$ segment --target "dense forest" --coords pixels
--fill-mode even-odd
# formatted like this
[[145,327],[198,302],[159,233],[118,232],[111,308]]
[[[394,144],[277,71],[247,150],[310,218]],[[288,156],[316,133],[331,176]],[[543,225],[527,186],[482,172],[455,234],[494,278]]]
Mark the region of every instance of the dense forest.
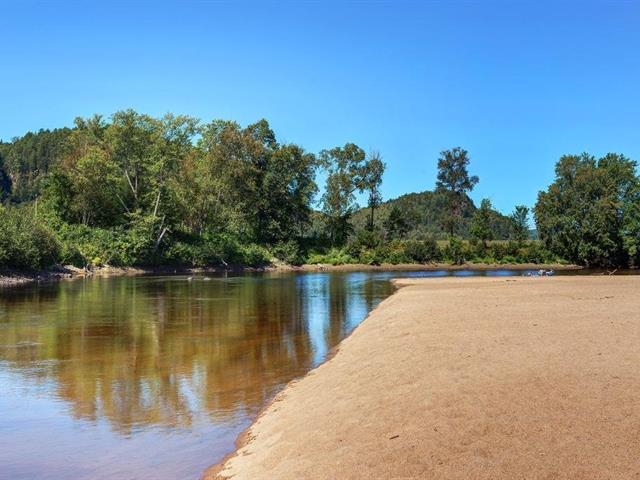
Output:
[[[71,264],[82,267],[143,265],[220,266],[317,263],[488,262],[546,262],[563,260],[593,266],[639,265],[640,261],[640,190],[635,161],[614,153],[597,160],[589,155],[561,157],[556,170],[557,179],[539,198],[533,212],[541,241],[530,240],[528,207],[520,205],[508,217],[496,211],[487,198],[477,207],[468,195],[480,180],[468,172],[469,154],[460,147],[441,152],[435,189],[384,201],[380,192],[386,166],[379,152],[367,152],[352,142],[313,154],[297,144],[279,142],[266,119],[244,127],[233,121],[217,120],[205,123],[191,117],[167,114],[159,119],[129,110],[105,117],[77,118],[73,128],[42,130],[0,144],[0,267],[36,269],[56,264]],[[364,206],[357,205],[357,197],[367,199]],[[317,185],[319,171],[326,183]]]

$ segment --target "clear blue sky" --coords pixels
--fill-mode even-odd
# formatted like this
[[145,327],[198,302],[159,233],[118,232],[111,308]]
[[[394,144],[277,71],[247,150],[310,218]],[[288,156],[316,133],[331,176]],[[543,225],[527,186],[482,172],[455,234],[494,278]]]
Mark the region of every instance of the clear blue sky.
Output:
[[295,2],[58,2],[0,1],[0,138],[6,140],[34,129],[71,125],[74,117],[129,108],[156,115],[169,111],[193,115],[202,119],[229,118],[244,124],[266,117],[281,139],[301,144],[311,152],[352,141],[367,149],[380,151],[388,165],[383,192],[386,198],[434,187],[438,151],[458,145],[470,150],[472,172],[481,178],[472,198],[489,197],[497,208],[507,213],[518,203],[534,204],[537,192],[552,180],[554,163],[561,154],[588,151],[598,155],[615,150],[640,160],[640,1],[559,1]]

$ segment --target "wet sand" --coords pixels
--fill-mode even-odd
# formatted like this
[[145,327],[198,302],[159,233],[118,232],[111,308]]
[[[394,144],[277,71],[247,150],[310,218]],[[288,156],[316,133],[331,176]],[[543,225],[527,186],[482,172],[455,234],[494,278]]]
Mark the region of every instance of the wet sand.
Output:
[[261,479],[402,479],[415,478],[466,479],[640,479],[640,276],[596,277],[411,279],[397,281],[402,288],[378,307],[344,342],[333,358],[282,391],[244,435],[238,452],[208,472],[206,478]]

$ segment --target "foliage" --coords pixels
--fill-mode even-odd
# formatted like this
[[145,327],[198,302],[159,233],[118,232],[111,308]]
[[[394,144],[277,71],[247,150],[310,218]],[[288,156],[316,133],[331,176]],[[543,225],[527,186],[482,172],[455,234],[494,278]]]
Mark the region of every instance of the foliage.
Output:
[[448,243],[443,250],[443,258],[448,261],[456,265],[462,264],[466,262],[470,255],[470,251],[461,238],[457,236],[452,235],[449,239]]
[[354,230],[350,219],[357,208],[357,204],[355,200],[355,192],[368,192],[368,202],[370,214],[367,224],[369,230],[374,230],[374,211],[381,201],[380,187],[382,182],[385,166],[380,155],[374,151],[367,159],[363,150],[355,144],[349,143],[342,147],[336,147],[330,150],[323,150],[320,154],[320,162],[327,173],[327,180],[324,194],[321,200],[322,210],[325,216],[326,227],[329,240],[332,245],[343,245]]
[[386,233],[389,238],[405,238],[411,227],[406,215],[396,204],[391,209],[383,224]]
[[[74,128],[43,130],[0,144],[0,201],[4,201],[0,265],[37,268],[58,262],[80,265],[265,265],[275,258],[292,265],[306,262],[335,264],[356,262],[369,264],[443,261],[460,264],[468,261],[517,262],[557,261],[561,257],[591,265],[640,264],[640,184],[634,170],[636,163],[613,153],[597,161],[591,157],[563,157],[559,163],[556,182],[541,195],[535,210],[536,222],[545,243],[528,241],[528,208],[518,205],[510,218],[499,213],[485,200],[477,209],[468,195],[479,180],[468,173],[469,154],[460,147],[440,152],[436,191],[408,194],[383,203],[380,189],[386,165],[376,151],[368,155],[354,143],[322,151],[318,157],[293,144],[279,142],[266,119],[243,127],[234,121],[217,120],[205,124],[192,117],[168,114],[158,118],[125,109],[106,119],[98,115],[76,119]],[[318,189],[315,176],[320,166],[327,174],[320,212],[312,209]],[[368,205],[360,210],[356,202],[356,194],[365,194]]]
[[59,252],[59,246],[51,231],[42,225],[35,216],[31,208],[4,208],[0,205],[0,267],[7,267],[29,269],[39,269],[53,264],[58,260]]
[[510,239],[521,242],[529,238],[529,208],[524,205],[517,205],[510,217],[511,219],[511,228],[509,236]]
[[468,166],[470,162],[467,151],[459,147],[442,151],[438,160],[438,172],[437,176],[436,189],[446,193],[447,204],[449,213],[444,219],[443,226],[446,231],[451,235],[457,232],[463,213],[464,201],[468,192],[472,191],[474,187],[479,181],[478,176],[470,176],[468,172]]
[[409,240],[404,243],[404,251],[406,258],[413,262],[420,263],[425,263],[439,260],[440,254],[436,241],[433,237],[429,237],[422,240]]
[[534,211],[538,232],[547,247],[557,255],[570,261],[589,266],[622,266],[637,262],[637,247],[640,236],[640,213],[637,208],[640,203],[640,180],[636,173],[637,163],[621,155],[610,153],[599,159],[585,153],[581,155],[566,155],[560,158],[556,166],[556,178],[546,191],[540,192]]
[[386,166],[382,160],[382,158],[378,152],[373,152],[370,156],[366,166],[366,170],[363,176],[364,189],[368,192],[368,206],[370,210],[370,217],[367,226],[367,230],[373,230],[375,226],[375,210],[380,204],[382,200],[382,195],[380,189],[382,183],[382,179]]
[[491,224],[493,209],[489,199],[482,199],[480,208],[475,212],[471,222],[470,235],[473,240],[481,242],[481,245],[486,249],[488,241],[494,239],[494,233]]
[[65,153],[71,129],[63,128],[52,130],[41,130],[29,133],[8,143],[0,143],[0,200],[7,196],[12,203],[19,203],[35,199],[40,194],[42,187],[42,182],[51,168],[58,164]]
[[312,264],[324,264],[337,265],[355,263],[354,258],[350,256],[345,248],[339,248],[333,247],[325,253],[317,252],[311,252],[307,259],[307,263]]
[[[437,239],[445,239],[449,236],[443,228],[449,215],[447,193],[442,191],[426,191],[419,193],[409,193],[382,203],[376,208],[375,228],[381,229],[386,239],[420,238],[425,236],[433,236]],[[491,216],[491,227],[494,233],[494,239],[508,240],[512,227],[512,219],[493,210]],[[457,227],[458,235],[464,238],[468,238],[472,218],[476,208],[470,198],[465,195],[461,218]],[[351,218],[352,227],[356,231],[369,228],[370,210],[365,208],[355,211]]]
[[315,264],[328,264],[335,265],[352,263],[375,264],[420,263],[443,262],[460,265],[466,263],[513,264],[532,263],[564,263],[559,258],[548,251],[540,241],[496,241],[488,242],[486,247],[466,241],[458,237],[453,237],[445,242],[439,242],[430,236],[421,239],[395,240],[375,243],[367,247],[364,242],[351,242],[344,248],[333,248],[322,251],[314,251],[307,256],[304,263]]
[[365,167],[365,152],[355,144],[349,143],[342,147],[336,147],[330,150],[323,150],[320,154],[321,162],[328,174],[325,192],[322,198],[322,209],[326,217],[327,230],[332,244],[344,244],[352,230],[350,222],[350,217],[357,208],[354,193],[364,188],[363,174]]
[[281,261],[291,265],[300,265],[305,262],[301,249],[297,242],[293,240],[291,240],[284,242],[280,242],[273,247],[272,251],[274,256]]

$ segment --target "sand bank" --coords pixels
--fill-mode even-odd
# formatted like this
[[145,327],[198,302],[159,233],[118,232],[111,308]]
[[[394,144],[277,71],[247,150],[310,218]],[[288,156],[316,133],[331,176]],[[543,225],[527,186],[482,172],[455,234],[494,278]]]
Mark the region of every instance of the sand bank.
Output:
[[640,477],[640,277],[599,277],[511,278],[453,278],[398,281],[403,288],[380,305],[341,345],[337,355],[302,379],[288,386],[249,429],[237,453],[206,475],[210,478],[259,479],[393,479],[422,478],[471,479],[623,479]]

